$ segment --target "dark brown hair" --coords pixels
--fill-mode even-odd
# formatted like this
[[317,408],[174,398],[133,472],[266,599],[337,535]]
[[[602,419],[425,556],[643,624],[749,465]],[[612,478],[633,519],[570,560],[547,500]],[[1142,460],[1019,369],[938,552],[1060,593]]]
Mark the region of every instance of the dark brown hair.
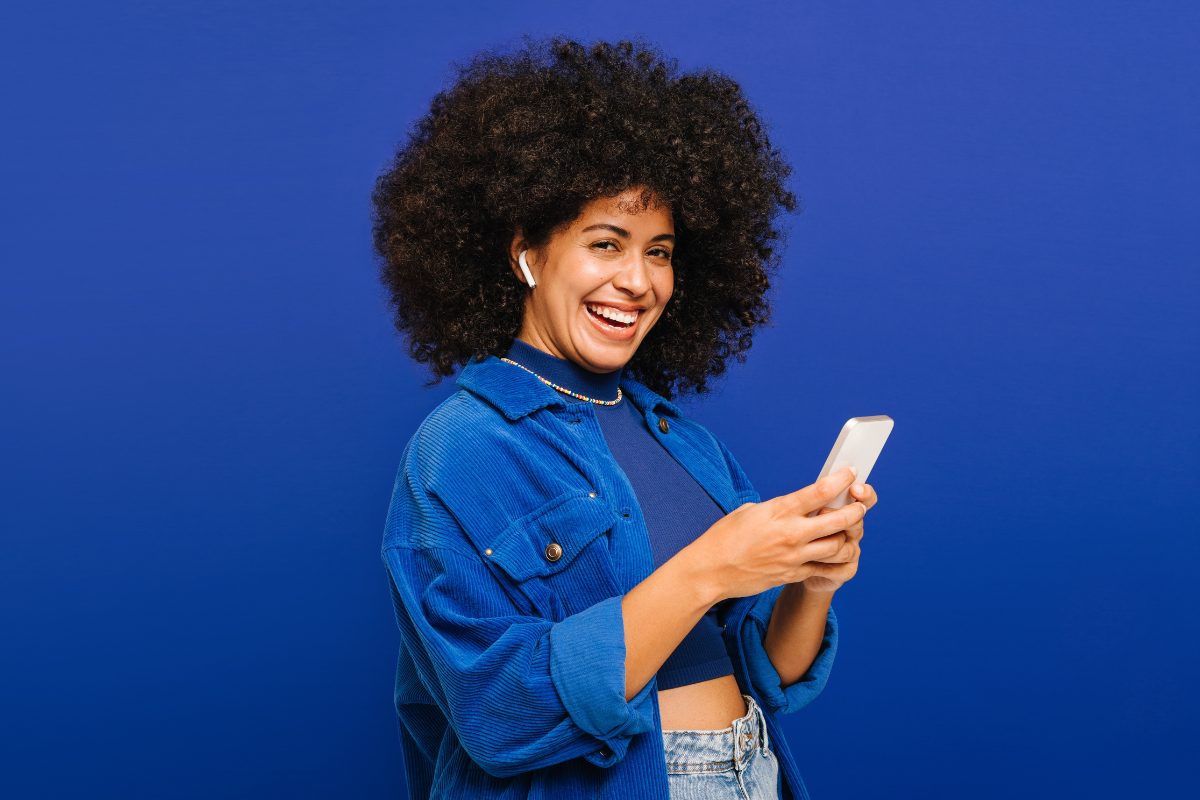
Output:
[[411,357],[430,367],[436,384],[477,353],[504,355],[521,325],[527,286],[515,278],[509,265],[509,244],[518,227],[534,246],[543,244],[557,228],[573,221],[588,201],[639,186],[672,209],[677,239],[673,257],[675,290],[664,313],[625,368],[625,373],[668,398],[685,391],[706,392],[708,378],[722,375],[731,356],[743,362],[756,328],[769,320],[768,288],[778,263],[776,218],[781,209],[796,211],[798,201],[785,185],[791,170],[769,139],[737,83],[714,71],[684,72],[645,42],[583,44],[566,38],[528,40],[513,51],[482,53],[457,70],[457,81],[433,98],[428,114],[419,119],[374,189],[374,242],[398,331],[406,337]]

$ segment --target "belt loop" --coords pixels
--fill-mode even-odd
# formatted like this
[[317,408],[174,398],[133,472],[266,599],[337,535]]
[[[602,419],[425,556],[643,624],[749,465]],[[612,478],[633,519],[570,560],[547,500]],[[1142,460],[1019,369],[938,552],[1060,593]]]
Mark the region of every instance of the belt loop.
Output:
[[735,720],[734,743],[735,768],[740,773],[743,768],[742,760],[747,751],[746,744],[750,726],[747,721],[743,719]]
[[735,764],[737,762],[739,773],[741,769],[741,758],[750,751],[746,746],[754,735],[756,717],[754,713],[755,705],[753,698],[748,695],[743,695],[747,708],[746,715],[734,723]]
[[[768,751],[769,743],[767,728],[764,713],[759,705],[755,702],[755,709],[760,731],[760,746],[762,755],[766,755]],[[750,702],[754,702],[752,697]]]

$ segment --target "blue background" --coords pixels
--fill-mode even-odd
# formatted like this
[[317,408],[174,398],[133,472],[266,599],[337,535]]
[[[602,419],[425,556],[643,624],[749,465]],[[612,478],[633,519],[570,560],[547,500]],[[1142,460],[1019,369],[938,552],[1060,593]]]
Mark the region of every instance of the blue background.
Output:
[[898,424],[873,478],[883,500],[870,517],[861,572],[837,597],[842,646],[827,692],[785,724],[815,798],[1196,797],[1198,744],[1197,411],[1200,102],[1195,2],[614,2],[598,3],[7,3],[0,12],[1,312],[0,793],[7,797],[403,797],[402,771],[389,693],[398,640],[378,548],[399,453],[421,419],[455,387],[428,390],[392,333],[369,249],[369,189],[407,127],[449,77],[448,63],[527,32],[611,38],[644,33],[689,67],[713,66],[739,79],[792,162],[806,211],[794,219],[772,327],[714,397],[689,409],[729,444],[765,498],[809,484],[847,416],[889,413]]

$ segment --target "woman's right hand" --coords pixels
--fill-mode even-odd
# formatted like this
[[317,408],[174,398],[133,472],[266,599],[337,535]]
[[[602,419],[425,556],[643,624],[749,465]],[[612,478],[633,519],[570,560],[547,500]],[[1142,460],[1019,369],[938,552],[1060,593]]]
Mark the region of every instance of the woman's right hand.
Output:
[[[813,562],[836,558],[846,540],[846,531],[862,519],[866,509],[860,502],[811,518],[806,515],[821,508],[851,484],[856,474],[848,467],[798,491],[765,502],[744,504],[728,514],[625,595],[622,602],[626,650],[626,700],[630,700],[647,684],[695,624],[713,605],[727,598],[756,595],[782,584],[798,584],[822,569]],[[813,654],[817,653],[830,595],[826,593],[821,600]],[[792,645],[782,674],[787,673],[798,649]]]
[[806,515],[820,509],[854,482],[857,472],[853,467],[846,467],[798,491],[758,503],[745,503],[721,519],[685,549],[717,602],[726,598],[751,596],[784,584],[797,583],[814,575],[820,569],[813,563],[835,557],[846,541],[846,530],[862,519],[867,507],[856,501],[837,510],[812,517]]

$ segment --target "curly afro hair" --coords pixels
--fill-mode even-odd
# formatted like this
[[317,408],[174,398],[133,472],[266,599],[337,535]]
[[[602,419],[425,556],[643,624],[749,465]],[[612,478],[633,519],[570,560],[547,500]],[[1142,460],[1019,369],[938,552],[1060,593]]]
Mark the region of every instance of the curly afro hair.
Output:
[[778,266],[776,218],[782,209],[795,212],[798,200],[784,185],[791,172],[735,81],[714,71],[684,72],[645,41],[584,44],[562,37],[526,42],[513,52],[483,52],[457,70],[457,81],[433,98],[429,112],[418,121],[373,190],[374,242],[398,331],[407,338],[411,357],[432,369],[435,385],[474,355],[505,355],[521,326],[528,286],[514,279],[509,263],[509,245],[518,228],[535,247],[544,244],[558,227],[571,224],[587,202],[644,186],[643,202],[664,202],[672,209],[677,239],[673,257],[675,290],[662,317],[646,337],[623,372],[667,398],[686,392],[705,393],[708,379],[723,374],[730,356],[743,363],[757,327],[770,321],[769,282]]

